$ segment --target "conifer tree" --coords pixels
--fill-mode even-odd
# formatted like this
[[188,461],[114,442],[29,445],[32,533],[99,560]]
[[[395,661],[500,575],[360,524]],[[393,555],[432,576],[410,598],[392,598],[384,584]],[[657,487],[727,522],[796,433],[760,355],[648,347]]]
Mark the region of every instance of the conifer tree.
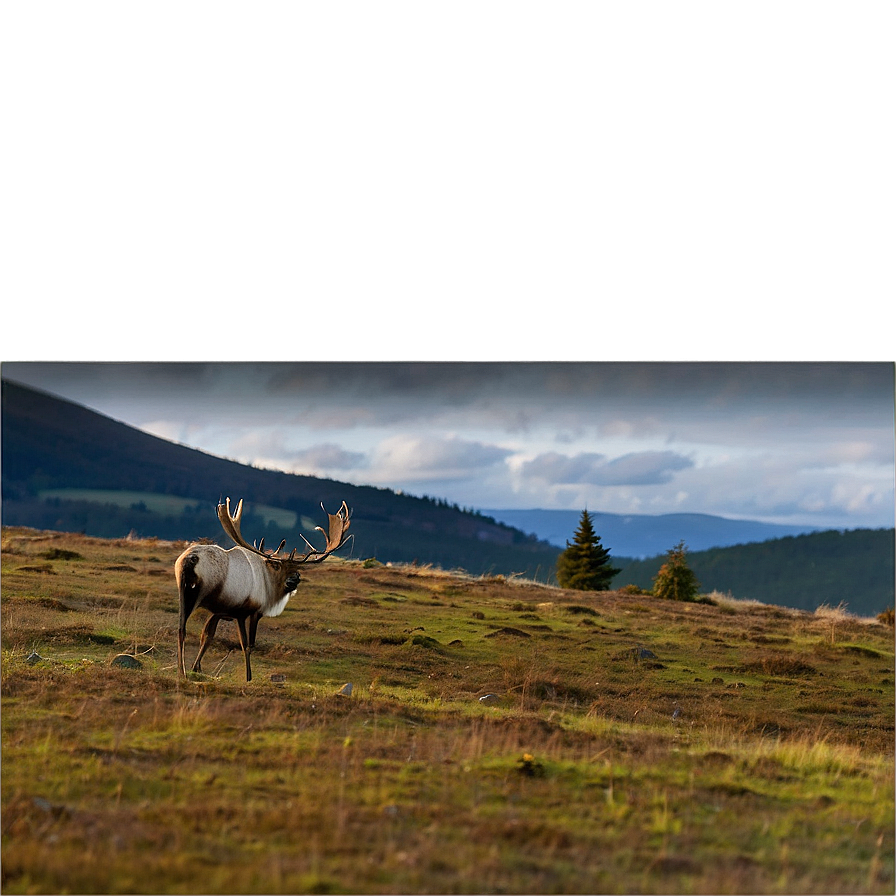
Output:
[[655,596],[668,599],[684,601],[693,601],[697,596],[699,585],[695,575],[688,565],[686,559],[686,547],[683,540],[667,552],[667,560],[661,567],[654,579],[653,592]]
[[557,580],[561,587],[579,590],[607,591],[613,578],[621,570],[611,566],[609,550],[602,546],[599,538],[595,533],[590,515],[584,509],[572,545],[567,540],[565,549],[557,560]]

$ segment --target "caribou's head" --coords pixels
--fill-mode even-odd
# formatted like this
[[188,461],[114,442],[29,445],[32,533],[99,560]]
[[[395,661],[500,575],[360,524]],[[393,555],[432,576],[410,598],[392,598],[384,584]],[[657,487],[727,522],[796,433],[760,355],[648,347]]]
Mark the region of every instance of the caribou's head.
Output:
[[323,508],[328,517],[328,528],[316,527],[316,531],[322,532],[326,540],[324,550],[318,550],[304,536],[299,534],[308,549],[307,553],[297,555],[297,548],[293,548],[289,555],[279,555],[287,543],[284,538],[276,549],[264,551],[264,538],[257,544],[249,544],[241,534],[240,530],[243,502],[240,500],[234,513],[230,512],[230,500],[228,496],[223,504],[217,505],[217,514],[224,530],[237,545],[252,553],[263,557],[268,565],[279,569],[287,583],[295,583],[287,590],[293,590],[299,579],[299,569],[305,564],[321,562],[334,552],[344,546],[350,536],[346,535],[350,525],[350,512],[344,500],[336,514],[330,514]]

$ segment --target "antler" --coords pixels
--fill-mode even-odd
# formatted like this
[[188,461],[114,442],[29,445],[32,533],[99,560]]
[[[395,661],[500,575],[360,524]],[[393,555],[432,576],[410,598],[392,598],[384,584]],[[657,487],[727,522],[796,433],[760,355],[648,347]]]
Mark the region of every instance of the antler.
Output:
[[308,554],[298,558],[294,558],[295,552],[294,548],[288,559],[293,562],[321,562],[332,553],[344,546],[350,536],[345,536],[350,524],[351,513],[344,500],[336,514],[329,514],[321,503],[322,508],[327,515],[329,523],[327,532],[321,527],[316,527],[315,531],[323,532],[326,539],[326,548],[322,551],[317,551],[305,537],[301,536],[310,550]]
[[350,511],[344,500],[337,514],[328,514],[328,532],[321,527],[316,527],[316,531],[322,531],[326,539],[326,546],[322,551],[315,548],[304,536],[300,536],[309,549],[308,554],[297,556],[295,547],[288,557],[276,557],[286,544],[286,539],[282,540],[277,549],[268,552],[264,552],[264,537],[258,545],[248,543],[241,534],[240,525],[243,503],[241,498],[234,514],[230,510],[230,500],[228,496],[223,504],[217,505],[217,514],[224,530],[236,544],[269,560],[299,564],[311,562],[320,562],[347,542],[346,533],[350,524]]

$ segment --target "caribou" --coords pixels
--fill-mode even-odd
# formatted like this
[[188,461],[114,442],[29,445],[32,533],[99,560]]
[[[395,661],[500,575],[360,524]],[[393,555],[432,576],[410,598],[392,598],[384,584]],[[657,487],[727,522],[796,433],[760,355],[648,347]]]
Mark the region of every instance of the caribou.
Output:
[[351,515],[345,501],[335,515],[328,513],[328,528],[316,527],[327,540],[323,550],[316,549],[304,536],[300,536],[307,546],[308,552],[297,556],[295,547],[288,556],[279,555],[287,543],[284,538],[277,549],[265,551],[263,537],[259,544],[249,544],[239,532],[243,503],[241,498],[235,512],[231,513],[229,496],[224,504],[217,505],[218,517],[224,530],[236,544],[228,551],[214,544],[194,544],[187,548],[175,561],[175,576],[179,592],[180,608],[178,639],[178,673],[186,678],[184,647],[187,621],[196,607],[202,607],[212,614],[202,630],[198,654],[192,666],[192,671],[201,673],[201,662],[222,618],[237,621],[240,645],[245,659],[246,682],[252,681],[250,655],[255,643],[257,626],[260,618],[280,615],[302,579],[299,570],[306,564],[321,562],[346,544]]

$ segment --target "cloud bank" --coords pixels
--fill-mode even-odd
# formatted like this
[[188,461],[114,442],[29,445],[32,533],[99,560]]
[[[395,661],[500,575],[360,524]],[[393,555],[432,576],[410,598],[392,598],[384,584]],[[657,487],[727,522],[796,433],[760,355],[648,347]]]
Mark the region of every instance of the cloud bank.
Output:
[[4,364],[4,376],[53,392],[164,437],[246,463],[443,497],[464,506],[487,508],[589,508],[618,513],[698,512],[840,528],[894,525],[894,368],[892,364],[438,363],[385,362],[352,364]]

